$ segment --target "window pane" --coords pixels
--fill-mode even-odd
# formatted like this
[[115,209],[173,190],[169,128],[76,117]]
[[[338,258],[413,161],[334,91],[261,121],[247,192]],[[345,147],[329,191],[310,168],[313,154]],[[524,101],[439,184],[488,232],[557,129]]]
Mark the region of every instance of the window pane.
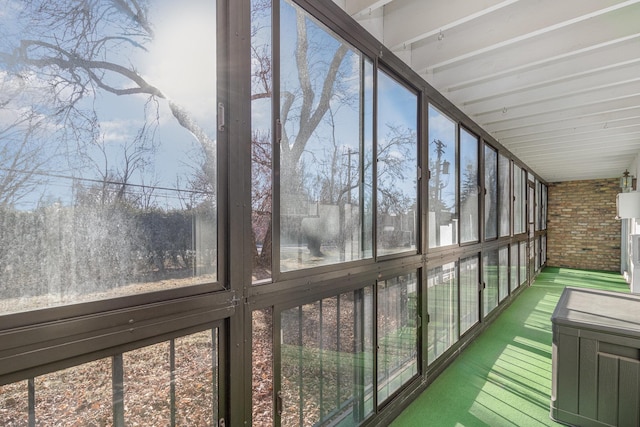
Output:
[[251,0],[251,56],[251,95],[252,146],[251,171],[252,236],[253,250],[253,282],[272,278],[272,240],[273,160],[272,137],[272,69],[271,4],[260,0]]
[[417,299],[417,274],[411,274],[378,282],[378,314],[378,403],[380,404],[417,374],[418,368]]
[[[526,204],[528,212],[525,218],[526,224],[526,228],[529,232],[529,237],[533,237],[535,234],[536,218],[537,204],[536,187],[534,182],[533,185],[529,184],[526,185],[525,188],[528,195],[528,203]],[[531,177],[530,173],[528,176]],[[525,173],[527,171],[522,171]]]
[[76,2],[15,2],[0,15],[0,28],[7,29],[0,38],[0,51],[12,54],[12,65],[0,65],[0,230],[0,301],[0,313],[13,312],[216,281],[217,246],[216,153],[216,1],[203,0],[190,2],[188,7],[171,1],[153,2],[133,13],[108,1]]
[[478,188],[479,181],[478,150],[478,137],[461,128],[460,141],[460,231],[460,243],[479,241],[479,211]]
[[281,381],[283,404],[281,426],[335,425],[341,420],[349,425],[358,425],[373,411],[373,300],[372,287],[371,287],[286,310],[281,313]]
[[520,261],[519,252],[519,243],[513,243],[510,247],[510,286],[511,292],[518,288],[520,284],[519,275],[519,259]]
[[527,197],[528,193],[527,176],[527,171],[514,165],[513,167],[514,185],[514,220],[514,233],[519,234],[523,233],[527,231]]
[[498,155],[497,151],[485,143],[484,156],[484,164],[485,168],[484,173],[485,187],[486,193],[484,198],[485,214],[485,239],[495,239],[498,235]]
[[498,304],[498,293],[500,282],[500,274],[498,250],[490,250],[483,255],[483,279],[484,283],[483,300],[483,311],[485,318]]
[[524,176],[521,168],[514,164],[513,169],[513,182],[514,200],[513,204],[514,208],[514,234],[524,233],[526,229],[525,218],[526,212],[525,208],[526,198],[526,192]]
[[0,425],[10,427],[29,426],[29,389],[28,380],[0,386]]
[[513,208],[514,234],[518,234],[523,232],[522,215],[522,209],[520,201],[523,196],[523,192],[521,174],[521,169],[514,164],[513,167]]
[[267,309],[252,311],[252,379],[253,383],[252,392],[252,421],[253,425],[273,425],[273,344],[273,319],[271,307]]
[[504,246],[499,249],[499,302],[503,301],[509,294],[509,246]]
[[541,188],[541,184],[536,178],[535,183],[535,220],[535,229],[536,231],[540,230],[541,218],[541,210],[542,206],[541,199],[542,193]]
[[478,256],[473,256],[460,260],[460,333],[461,335],[468,330],[479,321],[479,311],[480,307],[479,294],[479,263]]
[[428,364],[432,363],[458,340],[458,304],[457,261],[429,270],[428,276],[428,347]]
[[378,113],[376,169],[377,183],[377,255],[383,255],[416,249],[417,193],[417,151],[418,143],[417,139],[418,99],[415,94],[383,72],[378,72]]
[[74,426],[79,425],[110,425],[112,420],[112,392],[111,383],[112,375],[110,358],[84,364],[34,378],[35,412],[37,426],[38,425]]
[[362,188],[363,230],[362,228],[363,240],[363,257],[370,258],[373,254],[373,228],[374,204],[373,199],[374,165],[373,107],[373,84],[374,76],[373,63],[365,57],[364,62],[364,70],[362,107],[364,112],[364,116],[363,120],[364,126],[362,130],[363,134],[363,139],[364,167]]
[[363,156],[364,126],[361,113],[365,89],[363,74],[363,57],[351,47],[324,28],[298,7],[283,0],[281,4],[280,118],[282,122],[280,149],[280,270],[287,271],[360,259],[369,255],[370,243],[365,241],[371,234],[364,231],[363,170],[372,161]]
[[511,162],[509,158],[501,154],[499,156],[499,188],[500,222],[500,236],[510,236],[511,230],[511,185],[510,187],[511,179]]
[[[217,414],[212,411],[217,405],[217,358],[214,357],[216,350],[211,330],[172,341],[167,341],[122,354],[124,418],[126,425],[170,425],[172,416],[176,419],[176,424],[216,425]],[[116,358],[114,365],[118,363]]]
[[429,247],[432,248],[453,245],[458,243],[457,175],[456,164],[456,140],[457,124],[430,104],[429,109],[429,168],[431,177],[429,181]]
[[124,419],[132,425],[147,423],[155,425],[170,425],[170,404],[169,399],[170,393],[169,386],[171,382],[169,362],[169,342],[163,342],[126,353],[122,355],[124,378]]
[[[174,399],[175,425],[217,426],[219,417],[218,408],[219,401],[218,392],[219,380],[218,339],[218,329],[211,329],[174,339],[173,347],[174,358],[173,367]],[[136,425],[132,422],[127,425]],[[171,349],[169,356],[171,361]]]
[[548,210],[547,203],[547,186],[543,184],[542,185],[541,206],[541,229],[546,231],[547,227],[547,208]]
[[35,419],[35,425],[75,426],[138,425],[187,425],[210,426],[218,425],[218,384],[217,329],[200,332],[91,362],[36,377],[29,392],[31,380],[0,387],[0,422],[4,425],[27,426],[30,412]]
[[519,251],[520,257],[520,284],[523,284],[527,282],[528,275],[527,274],[527,268],[528,264],[527,259],[527,245],[526,241],[521,241],[519,245],[520,247]]

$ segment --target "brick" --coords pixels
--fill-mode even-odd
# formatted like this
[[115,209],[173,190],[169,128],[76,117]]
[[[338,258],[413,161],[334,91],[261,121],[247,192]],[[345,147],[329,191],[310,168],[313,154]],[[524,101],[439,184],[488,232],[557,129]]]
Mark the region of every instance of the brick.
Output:
[[620,256],[621,223],[615,219],[616,213],[616,196],[620,190],[618,178],[611,179],[574,181],[551,183],[548,188],[548,216],[547,265],[558,267],[613,271],[620,271]]

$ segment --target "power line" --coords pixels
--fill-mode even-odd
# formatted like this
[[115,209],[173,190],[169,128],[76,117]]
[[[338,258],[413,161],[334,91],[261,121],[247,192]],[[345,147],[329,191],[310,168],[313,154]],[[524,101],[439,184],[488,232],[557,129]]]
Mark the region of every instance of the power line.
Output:
[[17,169],[0,167],[0,171],[12,173],[33,175],[68,180],[76,182],[82,182],[106,185],[124,185],[128,187],[175,192],[205,195],[214,195],[215,193],[211,191],[188,189],[183,189],[168,187],[130,183],[126,183],[119,181],[95,179],[89,178],[77,177],[40,171],[21,170]]

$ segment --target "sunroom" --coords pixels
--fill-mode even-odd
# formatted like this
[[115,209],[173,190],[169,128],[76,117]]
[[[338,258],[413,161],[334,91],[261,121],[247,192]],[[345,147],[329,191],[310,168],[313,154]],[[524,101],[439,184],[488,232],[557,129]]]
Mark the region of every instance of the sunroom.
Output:
[[[615,202],[635,197],[640,160],[640,6],[637,1],[539,1],[492,0],[487,2],[396,0],[232,0],[56,0],[3,1],[0,14],[0,424],[8,426],[56,425],[319,426],[389,425],[447,370],[457,369],[456,360],[530,290],[537,276],[549,267],[612,272],[628,291],[640,292],[636,244],[640,226],[635,199],[621,211]],[[424,425],[437,423],[425,414]]]

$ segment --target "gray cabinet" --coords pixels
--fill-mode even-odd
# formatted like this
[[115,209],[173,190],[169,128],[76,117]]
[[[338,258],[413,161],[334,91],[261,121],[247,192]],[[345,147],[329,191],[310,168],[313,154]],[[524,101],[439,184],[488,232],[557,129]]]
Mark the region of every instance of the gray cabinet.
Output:
[[566,287],[552,315],[553,336],[551,418],[559,422],[579,426],[640,426],[640,295]]

